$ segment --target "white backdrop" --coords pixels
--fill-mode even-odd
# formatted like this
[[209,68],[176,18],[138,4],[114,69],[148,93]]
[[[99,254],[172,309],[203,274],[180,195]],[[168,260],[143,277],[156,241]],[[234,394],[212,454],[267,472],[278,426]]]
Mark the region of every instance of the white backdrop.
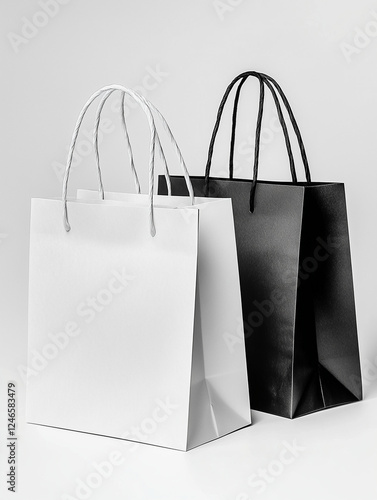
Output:
[[[16,380],[19,428],[18,459],[18,496],[23,500],[89,498],[245,500],[252,498],[343,498],[375,498],[377,488],[373,479],[377,463],[376,420],[377,375],[376,238],[377,126],[377,2],[362,0],[285,0],[192,0],[188,2],[168,0],[79,0],[1,0],[1,118],[0,243],[1,379],[0,436],[6,433],[6,385],[8,380]],[[346,185],[360,343],[366,399],[362,403],[314,415],[292,422],[255,412],[255,426],[186,454],[144,446],[131,451],[128,444],[80,434],[28,426],[24,422],[24,386],[19,369],[26,364],[28,241],[30,197],[60,197],[62,172],[75,119],[88,96],[103,85],[119,83],[144,93],[165,115],[181,147],[191,174],[202,174],[218,104],[229,81],[240,72],[254,69],[270,74],[282,85],[293,107],[304,138],[314,181],[343,181]],[[106,190],[134,191],[117,109],[116,97],[105,110],[101,148]],[[261,178],[288,179],[289,170],[281,134],[271,104],[266,110],[262,135]],[[252,81],[242,97],[236,149],[237,176],[250,177],[258,86]],[[77,187],[96,188],[96,178],[91,142],[92,115],[88,116],[81,138],[71,185],[72,194]],[[127,118],[145,191],[147,178],[148,130],[141,113],[130,104]],[[228,108],[215,148],[214,174],[225,175],[229,148],[230,112]],[[7,449],[3,438],[0,444],[1,497],[6,498]],[[94,467],[118,450],[118,461],[106,478]],[[295,440],[303,450],[291,452],[292,462],[283,466],[279,456]],[[263,480],[263,468],[271,472]],[[171,163],[172,173],[180,171]]]

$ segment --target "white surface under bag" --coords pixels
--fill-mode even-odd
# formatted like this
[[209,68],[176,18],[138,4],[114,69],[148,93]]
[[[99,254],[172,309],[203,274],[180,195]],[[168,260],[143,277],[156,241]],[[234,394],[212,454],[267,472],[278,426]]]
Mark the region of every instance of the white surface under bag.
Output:
[[[241,335],[242,319],[237,260],[231,204],[230,200],[153,196],[153,181],[148,195],[105,194],[105,200],[98,200],[98,192],[80,191],[76,200],[67,200],[67,191],[63,188],[63,200],[33,199],[31,214],[29,298],[29,336],[27,406],[27,422],[186,450],[251,424],[244,348],[229,352],[224,338],[226,334]],[[133,96],[146,112],[151,126],[153,147],[157,138],[152,115],[145,100],[128,89],[112,85],[94,94],[88,104],[102,92],[115,88]],[[154,156],[151,148],[150,181],[153,177]],[[65,189],[68,181],[70,165],[68,160]]]

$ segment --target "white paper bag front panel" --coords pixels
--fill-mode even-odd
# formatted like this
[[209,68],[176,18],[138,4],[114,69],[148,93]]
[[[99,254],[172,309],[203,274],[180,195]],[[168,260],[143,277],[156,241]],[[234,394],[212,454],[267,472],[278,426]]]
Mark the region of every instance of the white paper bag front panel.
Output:
[[[231,200],[227,199],[207,198],[195,197],[195,206],[199,211],[199,255],[198,278],[195,317],[195,331],[193,359],[193,370],[191,383],[188,449],[226,434],[251,423],[251,418],[243,328],[243,323],[236,248]],[[190,207],[190,198],[180,196],[158,196],[154,197],[156,203],[167,206]],[[145,200],[139,195],[124,193],[105,192],[105,198],[109,200],[145,204]],[[98,199],[98,192],[79,189],[78,197],[84,199]],[[235,345],[230,345],[229,338],[233,339]]]
[[28,421],[42,424],[146,442],[185,450],[187,435],[197,258],[198,213],[194,209],[187,217],[184,210],[155,209],[157,235],[153,239],[149,232],[148,208],[82,202],[68,203],[72,231],[66,233],[62,224],[62,205],[60,201],[37,199],[32,203],[29,307],[29,366],[35,373],[30,373],[28,385]]

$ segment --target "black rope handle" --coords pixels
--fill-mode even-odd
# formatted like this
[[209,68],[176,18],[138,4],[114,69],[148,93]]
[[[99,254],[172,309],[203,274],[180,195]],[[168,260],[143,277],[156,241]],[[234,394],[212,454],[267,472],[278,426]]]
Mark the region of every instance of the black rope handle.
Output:
[[[241,74],[234,78],[232,82],[228,86],[224,94],[219,106],[215,123],[210,142],[209,147],[205,172],[204,189],[204,193],[207,197],[209,193],[209,178],[212,159],[214,146],[219,127],[225,104],[232,89],[238,80],[245,78],[245,81],[248,76],[254,76],[258,78],[261,83],[262,79],[260,74],[254,71],[250,71]],[[260,98],[260,107],[263,111],[263,104]],[[239,98],[239,92],[236,96],[237,101]],[[260,118],[258,114],[258,119]],[[233,147],[234,149],[234,142]]]
[[[289,135],[284,116],[282,112],[279,100],[273,87],[269,81],[264,81],[264,79],[260,79],[260,98],[256,132],[254,158],[253,179],[250,194],[250,212],[254,212],[254,204],[256,187],[258,174],[261,127],[263,112],[263,103],[261,106],[261,101],[264,97],[264,84],[267,85],[274,99],[280,123],[283,131],[289,160],[292,179],[292,183],[297,183],[297,176],[295,168],[295,164],[290,141]],[[235,146],[236,127],[238,107],[240,92],[247,78],[245,76],[241,81],[237,89],[234,104],[232,118],[232,127],[231,142],[229,164],[229,178],[233,179],[234,144]]]
[[[295,164],[293,155],[288,131],[278,98],[275,89],[267,80],[266,83],[274,99],[277,110],[279,120],[282,127],[286,144],[290,165],[291,174],[293,182],[297,182],[297,176],[295,168]],[[232,179],[233,177],[234,150],[236,131],[236,126],[240,91],[247,78],[247,76],[241,80],[240,86],[238,86],[234,103],[232,119],[232,125],[231,142],[229,162],[229,178]],[[259,164],[259,158],[255,156],[255,161]]]
[[305,173],[305,176],[308,183],[311,183],[311,175],[307,157],[306,150],[304,144],[299,127],[295,118],[293,111],[285,94],[279,84],[273,78],[266,74],[262,73],[261,74],[262,77],[270,82],[274,85],[280,96],[288,113],[290,119],[297,139],[301,155]]
[[236,92],[232,118],[232,132],[229,170],[230,178],[233,178],[233,162],[235,138],[236,121],[240,92],[244,83],[249,76],[253,76],[259,79],[260,85],[260,97],[256,133],[254,161],[253,180],[250,193],[250,211],[254,212],[254,203],[257,178],[260,143],[261,126],[263,113],[264,95],[264,83],[267,85],[274,99],[277,109],[278,115],[283,131],[288,153],[292,178],[292,182],[297,182],[297,179],[292,151],[288,132],[278,97],[273,86],[275,86],[286,108],[298,141],[304,166],[307,181],[311,183],[311,177],[304,145],[299,129],[292,110],[286,97],[281,88],[274,79],[265,74],[252,71],[248,71],[237,76],[230,84],[226,90],[222,99],[218,110],[217,117],[210,142],[206,167],[204,189],[205,187],[205,195],[208,196],[209,186],[209,177],[215,140],[219,127],[223,110],[229,95],[234,85],[240,80],[240,84]]
[[[236,137],[236,122],[237,118],[238,106],[240,95],[241,90],[243,86],[247,79],[247,77],[241,78],[241,80],[236,92],[235,97],[232,116],[232,129],[230,146],[229,165],[229,179],[233,179],[234,163],[235,135]],[[260,86],[260,91],[259,108],[261,107],[261,103],[262,99],[264,100],[264,86],[260,78],[259,80]],[[259,118],[259,114],[258,113],[257,123]],[[262,91],[263,92],[263,99],[262,97]],[[261,90],[263,85],[263,91]],[[262,110],[263,108],[263,102],[262,104]]]

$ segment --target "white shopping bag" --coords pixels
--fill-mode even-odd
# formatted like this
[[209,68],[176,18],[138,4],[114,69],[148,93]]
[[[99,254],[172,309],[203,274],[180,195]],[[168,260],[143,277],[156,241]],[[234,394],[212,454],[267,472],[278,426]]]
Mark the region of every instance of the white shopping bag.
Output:
[[[124,87],[112,86],[102,89],[91,97],[80,116],[73,140],[64,183],[63,200],[33,199],[31,217],[29,307],[29,365],[27,399],[27,421],[32,423],[120,438],[183,450],[189,449],[251,424],[244,348],[230,352],[224,336],[231,334],[243,341],[241,305],[231,203],[229,199],[153,196],[154,148],[159,141],[151,112],[145,99]],[[71,156],[80,124],[87,108],[94,98],[114,88],[132,96],[147,114],[152,132],[149,195],[106,194],[105,200],[98,199],[98,193],[80,191],[77,199],[66,200]],[[190,194],[192,189],[182,162]]]

